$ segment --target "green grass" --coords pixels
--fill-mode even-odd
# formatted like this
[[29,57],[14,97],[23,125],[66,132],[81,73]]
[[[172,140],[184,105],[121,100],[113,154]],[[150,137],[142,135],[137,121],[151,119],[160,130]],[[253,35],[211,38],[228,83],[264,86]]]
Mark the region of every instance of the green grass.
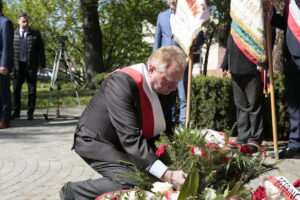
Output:
[[[55,85],[50,101],[49,101],[50,89],[50,83],[42,82],[38,81],[37,89],[36,108],[37,109],[42,109],[47,108],[49,102],[49,108],[56,108],[58,104],[58,97],[57,99],[58,93],[60,97],[59,106],[62,107],[69,107],[78,106],[78,102],[76,96],[75,89],[72,83],[68,82],[69,83],[62,83],[61,85],[61,89],[59,92],[57,89],[57,85]],[[78,85],[78,92],[81,104],[83,106],[87,105],[90,100],[94,95],[95,94],[95,90],[80,89]],[[27,109],[28,95],[27,83],[24,83],[22,88],[21,99],[21,109]],[[12,87],[10,91],[13,91]]]

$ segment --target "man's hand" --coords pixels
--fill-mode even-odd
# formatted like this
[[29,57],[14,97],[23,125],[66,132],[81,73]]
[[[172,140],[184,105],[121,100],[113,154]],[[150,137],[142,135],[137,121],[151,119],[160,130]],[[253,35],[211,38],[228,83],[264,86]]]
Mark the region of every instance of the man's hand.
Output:
[[180,188],[184,183],[187,176],[187,174],[182,171],[175,171],[167,170],[164,174],[162,178],[165,181],[170,183],[176,188]]
[[220,69],[222,70],[222,73],[223,77],[227,76],[228,72],[228,71],[224,69]]
[[6,67],[0,66],[0,74],[7,75],[8,73],[8,71]]
[[40,68],[40,73],[44,74],[46,71],[46,69],[44,68]]
[[257,70],[261,72],[263,69],[261,66],[257,66]]

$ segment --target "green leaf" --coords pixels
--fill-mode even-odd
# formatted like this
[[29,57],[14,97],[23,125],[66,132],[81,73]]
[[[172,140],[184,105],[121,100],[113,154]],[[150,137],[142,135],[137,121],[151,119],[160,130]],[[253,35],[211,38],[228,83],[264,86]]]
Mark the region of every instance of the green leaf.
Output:
[[180,194],[178,198],[178,200],[185,200],[189,197],[193,196],[197,196],[198,192],[199,185],[200,181],[200,175],[198,169],[197,169],[194,167],[193,167],[186,180],[180,192]]

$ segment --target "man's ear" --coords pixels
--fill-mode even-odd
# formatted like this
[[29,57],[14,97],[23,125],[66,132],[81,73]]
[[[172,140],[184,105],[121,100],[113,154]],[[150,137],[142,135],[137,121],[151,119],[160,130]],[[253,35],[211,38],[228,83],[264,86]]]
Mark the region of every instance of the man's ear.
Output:
[[156,70],[155,66],[151,65],[149,65],[148,68],[148,73],[151,74],[155,72]]

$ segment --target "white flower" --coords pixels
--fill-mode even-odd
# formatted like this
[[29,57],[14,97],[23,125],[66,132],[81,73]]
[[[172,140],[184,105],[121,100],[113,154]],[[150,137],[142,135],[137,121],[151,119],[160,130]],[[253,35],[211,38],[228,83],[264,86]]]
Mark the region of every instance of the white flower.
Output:
[[155,182],[153,185],[153,189],[152,187],[151,191],[157,194],[162,194],[162,195],[169,191],[171,191],[173,189],[173,185],[166,182]]
[[205,200],[211,200],[216,198],[216,190],[209,188],[205,188],[206,195]]

